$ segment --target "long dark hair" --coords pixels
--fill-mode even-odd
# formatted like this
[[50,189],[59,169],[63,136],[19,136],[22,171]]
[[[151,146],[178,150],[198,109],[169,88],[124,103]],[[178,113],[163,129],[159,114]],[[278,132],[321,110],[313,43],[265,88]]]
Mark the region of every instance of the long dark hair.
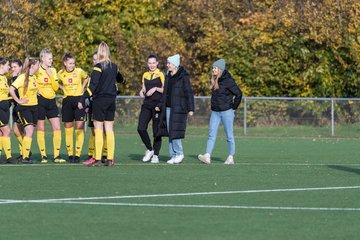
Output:
[[39,59],[30,57],[27,57],[24,62],[24,67],[23,72],[25,75],[24,88],[23,95],[25,95],[28,89],[29,79],[30,74],[30,70],[31,66],[32,66],[39,62]]
[[64,62],[68,61],[70,59],[75,59],[75,56],[70,53],[65,53],[62,60],[62,66],[63,70],[66,70],[66,66],[65,66]]

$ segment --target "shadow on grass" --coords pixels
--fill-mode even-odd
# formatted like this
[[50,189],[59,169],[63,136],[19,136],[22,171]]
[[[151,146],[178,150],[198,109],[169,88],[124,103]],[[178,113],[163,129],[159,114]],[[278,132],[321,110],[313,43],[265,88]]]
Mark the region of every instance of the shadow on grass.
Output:
[[327,165],[327,167],[332,169],[344,171],[354,173],[360,175],[360,170],[359,168],[355,168],[347,166],[339,165]]

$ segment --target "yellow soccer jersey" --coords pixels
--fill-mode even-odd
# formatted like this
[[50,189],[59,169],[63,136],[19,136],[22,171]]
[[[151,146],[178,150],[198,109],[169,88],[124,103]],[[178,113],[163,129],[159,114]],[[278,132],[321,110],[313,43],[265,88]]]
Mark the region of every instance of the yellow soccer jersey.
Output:
[[24,98],[28,98],[26,99],[30,100],[26,103],[22,105],[25,106],[33,106],[38,104],[37,94],[38,90],[37,85],[37,80],[35,75],[29,76],[28,88],[25,94],[24,92],[25,74],[21,74],[12,84],[13,88],[14,87],[18,90],[19,96],[20,99]]
[[56,92],[59,88],[57,73],[55,68],[49,68],[52,74],[51,78],[47,73],[46,70],[41,66],[40,66],[38,71],[36,74],[36,81],[39,94],[45,98],[50,99],[52,99],[56,97]]
[[8,94],[9,94],[9,88],[6,76],[4,75],[0,75],[0,101],[11,99]]
[[153,74],[151,71],[149,71],[145,72],[142,77],[142,82],[143,84],[145,80],[154,80],[158,78],[160,78],[160,80],[163,86],[164,84],[165,78],[163,73],[157,68],[154,72]]
[[68,72],[65,70],[60,70],[58,73],[59,83],[63,84],[64,97],[71,96],[79,96],[83,95],[83,92],[82,85],[84,81],[88,76],[86,72],[80,68],[75,68],[72,72]]

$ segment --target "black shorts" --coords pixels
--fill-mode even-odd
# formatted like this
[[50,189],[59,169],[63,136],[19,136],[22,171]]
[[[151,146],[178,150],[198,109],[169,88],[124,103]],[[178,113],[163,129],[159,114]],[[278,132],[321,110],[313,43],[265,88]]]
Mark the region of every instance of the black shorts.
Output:
[[24,106],[18,105],[18,116],[20,120],[20,123],[24,125],[25,126],[29,125],[33,125],[36,126],[38,118],[38,106]]
[[115,112],[116,108],[116,99],[113,97],[107,98],[101,97],[103,98],[97,98],[93,100],[92,117],[94,121],[101,121],[99,122],[108,121],[114,121]]
[[0,101],[0,127],[7,125],[9,122],[10,114],[9,101],[7,100],[2,100],[4,101]]
[[79,100],[80,102],[81,96],[67,96],[67,97],[63,99],[62,106],[61,115],[62,113],[62,121],[65,122],[81,121],[85,121],[85,109],[80,109],[79,110],[78,105]]
[[20,120],[18,116],[18,106],[17,104],[13,104],[12,114],[13,122],[16,123],[20,123]]
[[52,118],[60,117],[57,105],[56,103],[56,99],[48,99],[41,96],[38,96],[38,120],[45,120],[45,118],[51,119]]
[[90,97],[88,100],[88,103],[86,107],[88,109],[87,114],[88,123],[88,127],[94,128],[94,125],[92,117],[92,111],[93,101]]

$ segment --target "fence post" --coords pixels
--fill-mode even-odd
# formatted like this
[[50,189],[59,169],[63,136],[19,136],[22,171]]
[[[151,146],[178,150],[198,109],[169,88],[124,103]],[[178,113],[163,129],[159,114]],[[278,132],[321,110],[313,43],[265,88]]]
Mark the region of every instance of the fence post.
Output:
[[331,136],[334,136],[334,99],[331,99]]
[[248,98],[244,97],[244,116],[243,123],[244,133],[245,137],[247,134],[247,121],[246,123],[247,115],[247,105],[246,107],[247,103],[246,105],[247,101],[247,99]]
[[335,134],[335,127],[334,120],[335,122],[334,117],[335,119],[334,115],[335,115],[334,99],[331,99],[331,136],[333,137]]

